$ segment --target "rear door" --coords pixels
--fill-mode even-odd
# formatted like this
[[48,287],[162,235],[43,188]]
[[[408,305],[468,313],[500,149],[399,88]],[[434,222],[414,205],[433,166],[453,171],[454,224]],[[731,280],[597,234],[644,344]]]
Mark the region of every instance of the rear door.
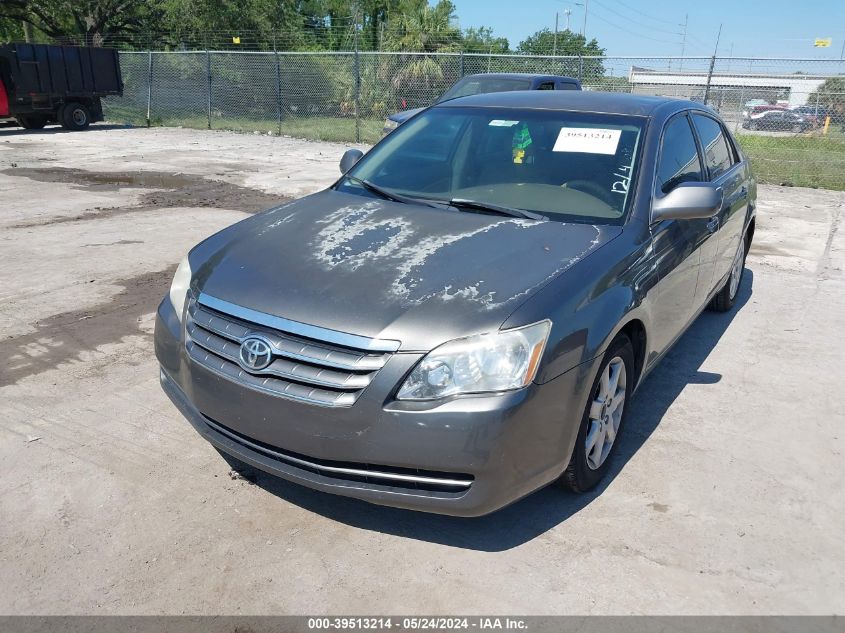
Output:
[[723,190],[723,205],[718,214],[711,219],[708,225],[714,232],[713,238],[708,241],[702,249],[701,264],[696,292],[696,302],[699,306],[708,300],[715,287],[729,272],[738,247],[746,215],[748,200],[747,172],[721,123],[705,113],[693,113],[692,118],[701,147],[708,180]]

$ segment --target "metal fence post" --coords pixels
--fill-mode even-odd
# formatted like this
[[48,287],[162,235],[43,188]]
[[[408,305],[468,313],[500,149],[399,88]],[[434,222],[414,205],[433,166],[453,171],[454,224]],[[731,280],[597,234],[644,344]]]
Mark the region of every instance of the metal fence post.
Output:
[[212,92],[212,82],[211,61],[210,52],[206,49],[207,73],[207,123],[208,129],[211,129]]
[[281,81],[280,58],[278,52],[274,47],[276,78],[277,115],[278,132],[281,137],[282,131],[282,106],[281,85]]
[[148,129],[151,125],[151,102],[152,92],[153,70],[153,56],[152,51],[148,51],[148,78],[147,99],[146,122]]
[[356,143],[361,143],[360,130],[360,86],[361,82],[360,69],[360,58],[356,36],[354,56],[354,91],[355,125],[355,139]]
[[711,58],[710,64],[707,76],[704,95],[703,102],[707,106],[709,97],[712,78],[716,59],[715,53]]
[[465,70],[464,69],[464,54],[463,50],[460,51],[459,66],[459,77],[464,77]]
[[579,81],[583,82],[583,56],[579,53],[578,59],[579,63],[578,76]]

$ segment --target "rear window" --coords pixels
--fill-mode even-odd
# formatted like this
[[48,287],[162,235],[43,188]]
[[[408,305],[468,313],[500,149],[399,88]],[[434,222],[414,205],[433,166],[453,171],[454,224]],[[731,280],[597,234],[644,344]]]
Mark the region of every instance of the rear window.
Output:
[[531,86],[531,82],[527,79],[505,78],[498,78],[494,77],[484,78],[475,77],[462,80],[457,83],[441,97],[440,101],[466,96],[496,92],[501,92],[525,90],[529,90]]

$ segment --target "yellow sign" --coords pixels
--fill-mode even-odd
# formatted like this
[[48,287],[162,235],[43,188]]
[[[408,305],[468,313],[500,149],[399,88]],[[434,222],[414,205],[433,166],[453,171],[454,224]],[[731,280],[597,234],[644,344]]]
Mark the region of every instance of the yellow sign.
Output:
[[[232,43],[235,44],[240,44],[241,42],[239,35],[238,37],[232,37]],[[818,40],[817,41],[818,43]]]
[[832,39],[831,38],[821,39],[817,38],[816,40],[815,38],[814,46],[819,48],[826,47],[830,47],[832,43]]

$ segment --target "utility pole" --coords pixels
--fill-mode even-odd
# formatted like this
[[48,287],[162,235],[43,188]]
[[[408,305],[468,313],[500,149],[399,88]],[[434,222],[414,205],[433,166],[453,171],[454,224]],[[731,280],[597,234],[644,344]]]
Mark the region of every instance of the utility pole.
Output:
[[586,30],[588,11],[589,0],[584,0],[584,17],[582,31],[582,35],[584,38],[585,45],[587,40],[586,35]]
[[681,52],[679,64],[679,71],[682,69],[683,59],[685,52],[686,39],[687,35],[688,19],[688,14],[685,14],[685,20],[683,24],[683,30],[681,48]]
[[703,103],[707,106],[711,84],[719,42],[722,28],[722,24],[720,24],[719,30],[717,36],[716,44],[710,65],[707,77],[704,96]]
[[571,9],[567,8],[564,12],[566,16],[567,21],[566,26],[566,31],[570,31],[570,17],[572,12]]
[[555,24],[553,44],[553,56],[557,56],[557,46],[558,26],[558,22],[559,16],[558,12],[555,12]]

